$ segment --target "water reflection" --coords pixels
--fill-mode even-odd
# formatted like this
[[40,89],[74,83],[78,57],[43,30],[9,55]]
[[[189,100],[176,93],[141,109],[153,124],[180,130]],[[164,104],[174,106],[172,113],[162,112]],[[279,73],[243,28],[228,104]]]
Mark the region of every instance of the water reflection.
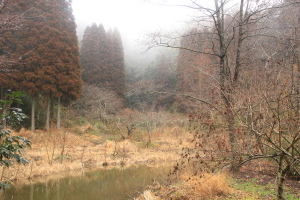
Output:
[[169,167],[158,167],[158,168],[143,166],[133,167],[123,170],[118,169],[102,170],[84,173],[83,175],[76,177],[67,177],[65,178],[45,181],[44,183],[34,183],[21,187],[13,187],[5,191],[3,195],[5,200],[59,200],[121,200],[130,199],[130,195],[138,191],[142,191],[146,185],[151,184],[154,179],[161,181],[165,179],[168,172]]

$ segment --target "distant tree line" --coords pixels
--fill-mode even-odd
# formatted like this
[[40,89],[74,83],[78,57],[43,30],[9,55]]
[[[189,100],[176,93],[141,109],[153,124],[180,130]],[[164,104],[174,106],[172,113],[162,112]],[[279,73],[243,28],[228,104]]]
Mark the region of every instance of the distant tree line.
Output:
[[[170,110],[173,108],[175,101],[174,95],[173,95],[176,91],[176,84],[177,80],[176,73],[176,68],[177,53],[174,51],[162,51],[157,53],[155,60],[151,62],[147,65],[141,66],[134,65],[131,63],[126,66],[126,86],[127,90],[126,93],[127,107],[136,109],[141,110],[150,110],[154,109],[156,110],[163,109]],[[154,91],[158,91],[167,93],[164,95],[158,95],[152,92]]]

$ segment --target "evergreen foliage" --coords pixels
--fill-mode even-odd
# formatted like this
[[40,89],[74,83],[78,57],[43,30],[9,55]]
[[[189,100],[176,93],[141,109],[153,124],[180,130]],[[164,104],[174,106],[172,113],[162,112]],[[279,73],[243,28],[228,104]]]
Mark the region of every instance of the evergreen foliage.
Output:
[[98,76],[100,76],[102,69],[100,57],[100,50],[99,46],[101,45],[99,37],[100,37],[100,29],[95,23],[90,26],[91,27],[88,26],[85,31],[84,34],[82,42],[82,46],[80,51],[80,55],[81,63],[83,69],[82,78],[85,83],[93,84],[98,86],[102,85],[100,84],[101,78]]
[[[79,51],[75,20],[73,15],[71,6],[69,1],[65,0],[50,0],[46,1],[40,0],[30,0],[25,2],[20,0],[13,0],[11,5],[3,11],[5,14],[16,13],[24,18],[21,28],[2,29],[0,34],[2,35],[0,43],[7,54],[15,56],[13,58],[6,56],[10,60],[15,59],[2,69],[0,75],[2,80],[0,83],[3,88],[20,89],[25,91],[31,95],[35,100],[39,95],[54,100],[54,98],[60,99],[68,103],[78,98],[81,92],[82,81],[81,78],[81,68],[79,58]],[[34,118],[34,114],[30,117]],[[32,107],[35,107],[33,102]]]
[[101,23],[98,27],[95,23],[91,25],[93,26],[88,26],[85,30],[82,42],[82,46],[80,52],[81,63],[83,70],[82,78],[85,83],[90,84],[113,91],[119,95],[120,97],[124,98],[125,88],[125,72],[124,55],[122,42],[120,34],[116,28],[114,31],[110,30],[107,33]]
[[[31,147],[31,141],[19,136],[12,136],[10,131],[6,127],[7,124],[14,126],[19,126],[20,124],[26,116],[23,114],[20,108],[11,107],[13,103],[21,104],[22,103],[20,99],[21,93],[19,92],[12,92],[11,94],[7,94],[4,99],[0,100],[0,140],[0,166],[8,167],[12,165],[14,161],[20,164],[26,164],[30,162],[22,154],[26,147]],[[4,189],[9,186],[9,182],[0,182],[0,191]]]
[[55,97],[63,97],[66,99],[74,99],[78,98],[81,90],[81,72],[79,58],[78,40],[76,34],[76,26],[75,21],[69,1],[61,0],[51,0],[47,1],[37,0],[30,0],[25,3],[20,1],[13,7],[5,11],[10,12],[12,8],[19,13],[23,13],[26,19],[21,28],[17,30],[13,29],[6,30],[2,30],[1,44],[6,51],[21,59],[16,62],[10,67],[6,68],[7,75],[13,74],[13,77],[17,77],[18,87],[21,87],[30,94],[34,96],[39,94],[48,95]]
[[118,95],[123,96],[124,96],[125,90],[125,73],[124,56],[123,47],[120,33],[118,29],[114,29],[114,30],[111,43],[111,60],[113,64],[113,68],[111,78],[112,76],[112,89],[117,92]]

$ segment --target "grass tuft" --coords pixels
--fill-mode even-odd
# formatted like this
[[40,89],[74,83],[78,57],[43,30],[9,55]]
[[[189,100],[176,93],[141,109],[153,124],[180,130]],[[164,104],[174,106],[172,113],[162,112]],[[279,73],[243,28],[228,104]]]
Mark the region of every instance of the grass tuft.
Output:
[[192,200],[206,200],[221,199],[225,199],[231,195],[234,190],[230,186],[230,179],[228,175],[224,173],[210,174],[209,173],[200,175],[192,175],[188,173],[179,177],[181,181],[176,184],[163,188],[158,192],[159,196],[163,196],[167,200],[175,200],[173,199],[183,200],[187,199]]
[[189,177],[185,185],[186,188],[190,188],[188,192],[192,193],[193,199],[204,200],[211,199],[215,199],[228,196],[231,192],[232,190],[229,184],[228,177],[228,175],[223,173],[220,173],[216,174],[205,174],[199,177],[200,176],[195,176]]
[[150,190],[146,190],[138,197],[133,199],[136,200],[160,200],[160,198],[156,197]]

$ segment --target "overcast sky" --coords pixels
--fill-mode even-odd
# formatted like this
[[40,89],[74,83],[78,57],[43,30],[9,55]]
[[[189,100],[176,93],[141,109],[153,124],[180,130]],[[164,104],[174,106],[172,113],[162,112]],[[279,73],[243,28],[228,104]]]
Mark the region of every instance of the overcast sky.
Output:
[[182,26],[187,19],[188,14],[187,10],[179,7],[169,6],[162,6],[148,3],[143,0],[73,0],[73,12],[79,29],[85,29],[86,25],[90,25],[94,22],[98,24],[102,23],[106,29],[117,27],[122,35],[125,51],[126,51],[138,48],[139,43],[147,33],[162,30],[175,30]]

